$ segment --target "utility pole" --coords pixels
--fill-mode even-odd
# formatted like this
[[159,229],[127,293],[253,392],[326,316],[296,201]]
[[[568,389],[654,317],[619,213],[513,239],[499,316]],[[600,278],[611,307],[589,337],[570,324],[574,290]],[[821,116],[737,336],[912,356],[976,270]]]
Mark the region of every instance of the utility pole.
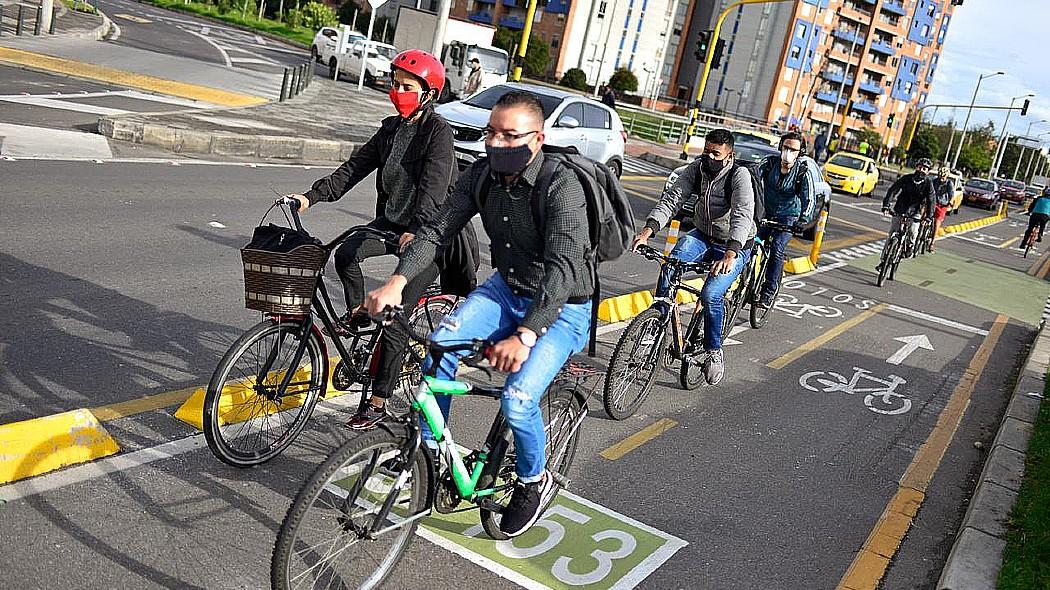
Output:
[[524,60],[526,55],[531,33],[532,26],[534,19],[537,6],[537,0],[529,0],[524,26],[522,32],[522,37],[518,47],[517,55],[514,58],[514,66],[511,78],[511,81],[519,82],[521,78]]
[[1010,105],[1010,110],[1007,110],[1001,133],[998,142],[992,166],[989,171],[988,179],[991,180],[998,171],[1001,164],[1001,160],[1005,154],[1005,147],[1008,135],[1007,128],[1015,101],[1023,98],[1027,99],[1036,96],[1032,93],[1012,98]]
[[[820,40],[819,36],[815,34],[816,28],[814,23],[818,22],[821,15],[821,9],[818,2],[818,7],[813,22],[809,28],[809,34],[807,37],[805,50],[802,56],[802,60],[795,83],[786,117],[786,128],[791,127],[791,120],[794,112],[795,104],[801,83],[802,75],[805,69],[805,65],[808,58],[811,45],[814,37],[819,45]],[[815,55],[814,56],[810,71],[816,77],[816,63],[817,59]],[[799,119],[801,124],[801,115]]]
[[1000,71],[993,73],[980,75],[969,107],[967,113],[964,123],[961,137],[951,164],[951,168],[955,169],[963,145],[974,104],[975,104],[981,83],[983,79],[1005,74],[1005,72]]

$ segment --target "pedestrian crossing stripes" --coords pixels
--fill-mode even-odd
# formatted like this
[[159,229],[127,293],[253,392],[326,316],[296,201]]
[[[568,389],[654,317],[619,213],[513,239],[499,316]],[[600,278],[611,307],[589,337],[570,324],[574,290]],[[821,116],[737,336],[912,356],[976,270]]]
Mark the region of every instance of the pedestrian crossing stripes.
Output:
[[866,243],[851,247],[825,253],[825,255],[837,261],[846,261],[871,255],[876,255],[880,254],[885,243],[884,239]]
[[1040,325],[1045,324],[1046,320],[1050,317],[1050,297],[1049,295],[1044,305],[1044,308],[1041,316]]
[[643,160],[630,156],[625,156],[623,170],[623,174],[628,175],[646,175],[662,177],[666,177],[670,172],[670,170],[660,165]]

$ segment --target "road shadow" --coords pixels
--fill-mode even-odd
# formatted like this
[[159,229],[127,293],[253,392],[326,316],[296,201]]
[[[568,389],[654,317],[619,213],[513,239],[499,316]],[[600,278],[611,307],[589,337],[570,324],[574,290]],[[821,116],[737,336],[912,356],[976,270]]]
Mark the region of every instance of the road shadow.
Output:
[[7,395],[0,405],[0,424],[83,407],[93,407],[124,400],[133,395],[178,389],[201,382],[213,369],[222,353],[241,330],[222,323],[205,321],[181,313],[169,311],[83,279],[29,263],[8,254],[0,253],[0,289],[5,293],[5,304],[0,314],[0,379]]

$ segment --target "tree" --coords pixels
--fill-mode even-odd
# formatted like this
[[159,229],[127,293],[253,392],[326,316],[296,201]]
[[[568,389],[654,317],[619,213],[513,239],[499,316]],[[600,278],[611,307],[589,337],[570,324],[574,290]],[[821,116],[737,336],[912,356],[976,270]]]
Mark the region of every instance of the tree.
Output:
[[582,91],[587,90],[588,85],[587,84],[586,75],[580,68],[572,68],[566,71],[565,71],[559,83],[559,85]]
[[992,153],[984,146],[973,143],[967,143],[962,149],[958,162],[958,166],[963,169],[968,170],[972,173],[985,173],[991,168],[992,160]]
[[941,144],[935,132],[929,128],[922,128],[915,135],[908,153],[909,158],[913,160],[924,158],[937,159],[941,152]]
[[882,146],[882,138],[879,132],[871,128],[865,128],[855,133],[856,140],[858,145],[862,142],[866,141],[869,145],[872,153],[877,150]]
[[635,92],[638,88],[638,79],[628,68],[618,68],[611,76],[608,83],[611,88],[618,92]]
[[[538,77],[544,75],[550,63],[549,45],[540,38],[538,34],[533,32],[530,37],[523,65],[524,74],[531,77]],[[494,36],[493,45],[510,53],[513,61],[515,52],[522,36],[520,32],[516,32],[504,27],[498,27]]]

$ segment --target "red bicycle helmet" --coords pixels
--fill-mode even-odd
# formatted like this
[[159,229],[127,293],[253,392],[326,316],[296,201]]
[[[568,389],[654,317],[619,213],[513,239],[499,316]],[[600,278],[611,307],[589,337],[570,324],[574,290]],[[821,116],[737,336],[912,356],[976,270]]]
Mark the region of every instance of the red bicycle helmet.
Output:
[[393,59],[392,68],[400,69],[417,77],[424,81],[430,90],[435,90],[439,96],[445,83],[445,70],[442,63],[430,53],[417,49],[411,49],[400,53]]

